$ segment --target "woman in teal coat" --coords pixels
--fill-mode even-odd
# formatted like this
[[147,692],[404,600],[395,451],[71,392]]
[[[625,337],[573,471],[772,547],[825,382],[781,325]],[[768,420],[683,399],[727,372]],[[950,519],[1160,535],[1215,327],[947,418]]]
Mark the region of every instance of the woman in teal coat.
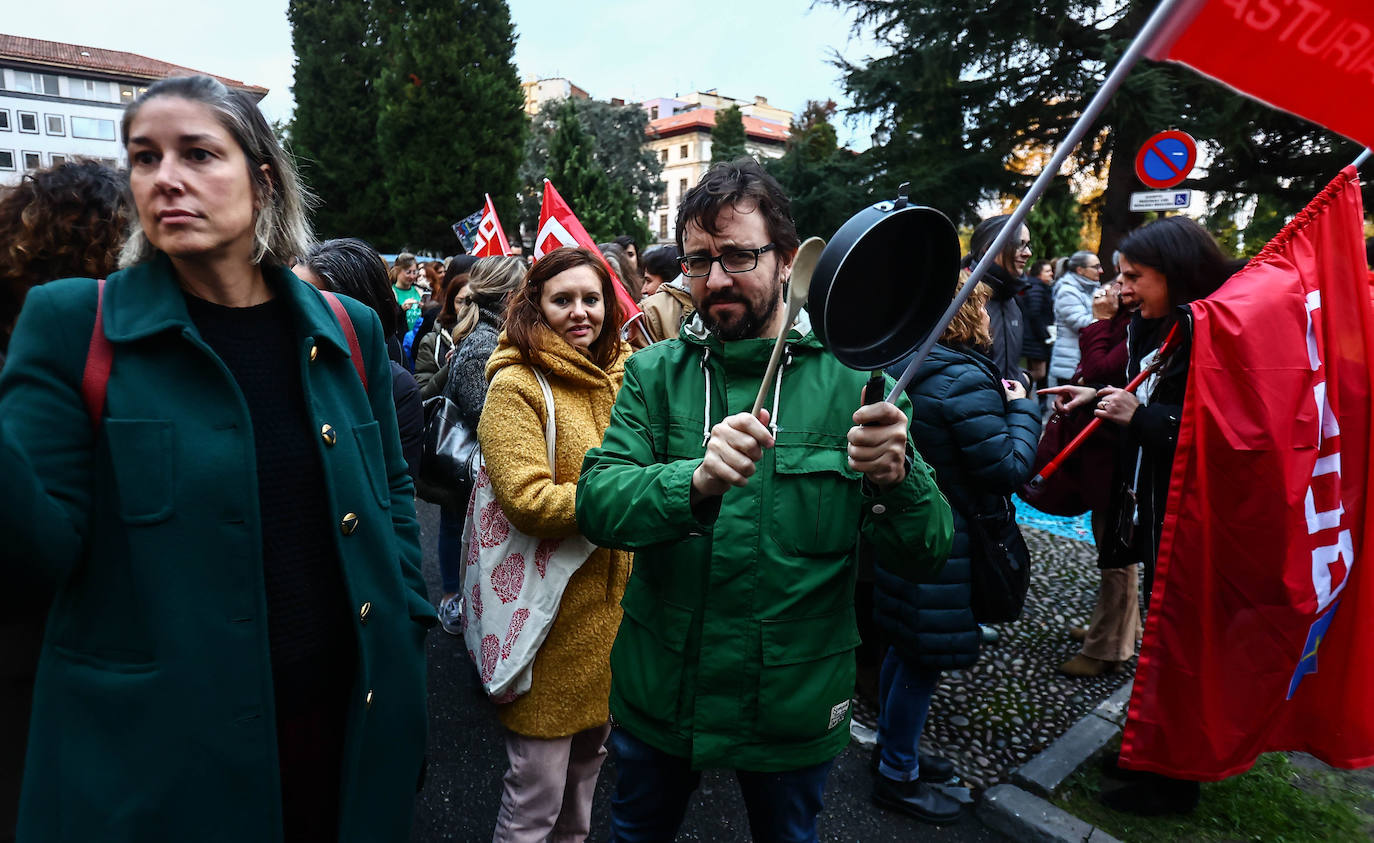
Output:
[[[0,386],[0,554],[9,570],[49,577],[57,589],[39,664],[18,838],[40,841],[406,840],[426,734],[423,637],[434,618],[419,571],[418,529],[392,402],[388,361],[377,316],[344,298],[338,317],[327,299],[285,269],[310,238],[294,168],[251,100],[204,76],[158,82],[128,108],[123,123],[138,223],[116,272],[102,286],[86,278],[53,282],[31,292],[14,332]],[[88,364],[88,349],[107,342],[111,353],[108,379]]]

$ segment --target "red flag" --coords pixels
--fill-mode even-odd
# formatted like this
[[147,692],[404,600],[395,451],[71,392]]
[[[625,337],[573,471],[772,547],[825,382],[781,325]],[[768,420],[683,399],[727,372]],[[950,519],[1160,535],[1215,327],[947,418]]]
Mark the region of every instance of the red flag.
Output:
[[1374,765],[1374,574],[1363,554],[1374,539],[1374,495],[1370,495],[1371,399],[1374,394],[1374,318],[1362,239],[1362,207],[1356,171],[1349,166],[1250,263],[1207,300],[1195,302],[1192,357],[1148,622],[1122,747],[1123,766],[1209,782],[1248,770],[1260,752],[1301,749],[1337,766],[1350,768]]
[[474,240],[473,256],[478,257],[508,256],[510,252],[509,245],[489,194],[484,194],[485,200],[482,216],[478,224]]
[[1151,58],[1178,61],[1264,102],[1325,126],[1368,146],[1374,146],[1374,110],[1367,105],[1374,101],[1374,2],[1362,0],[1184,0],[1148,51]]
[[587,248],[601,259],[611,276],[617,300],[623,313],[622,327],[643,316],[640,308],[623,286],[615,270],[605,259],[570,207],[549,180],[545,178],[538,233],[534,245],[534,258],[536,262],[545,255],[557,248],[570,246]]

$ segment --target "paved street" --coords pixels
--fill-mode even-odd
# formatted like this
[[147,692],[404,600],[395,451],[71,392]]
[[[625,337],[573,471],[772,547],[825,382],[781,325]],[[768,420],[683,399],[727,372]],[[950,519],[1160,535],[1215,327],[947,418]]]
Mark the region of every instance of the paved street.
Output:
[[[428,778],[417,804],[413,841],[477,841],[490,839],[499,801],[506,756],[494,708],[486,701],[469,666],[461,641],[437,628],[429,635],[430,739]],[[827,841],[889,841],[936,840],[954,843],[994,843],[1007,839],[983,827],[970,813],[957,825],[938,829],[876,808],[869,800],[868,751],[853,744],[839,758],[826,791],[826,809],[820,820],[820,838]],[[728,774],[709,772],[694,799],[679,840],[749,841],[747,820],[735,781]],[[425,553],[425,573],[433,598],[437,598],[439,585],[434,546],[439,510],[421,501],[418,505]],[[603,769],[593,813],[593,840],[606,840],[610,785],[614,779],[614,758]]]

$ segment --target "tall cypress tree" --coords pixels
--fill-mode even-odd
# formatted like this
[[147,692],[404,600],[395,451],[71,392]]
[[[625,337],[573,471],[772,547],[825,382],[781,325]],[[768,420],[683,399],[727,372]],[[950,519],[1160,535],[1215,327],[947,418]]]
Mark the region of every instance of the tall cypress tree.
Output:
[[649,232],[643,218],[639,215],[635,199],[624,185],[611,179],[606,168],[597,161],[595,152],[596,140],[584,127],[573,102],[568,99],[558,106],[556,127],[549,141],[546,165],[547,176],[568,203],[591,237],[597,241],[607,241],[621,234],[631,234],[640,243],[650,242]]
[[357,236],[373,242],[387,235],[388,207],[380,173],[376,134],[378,103],[375,85],[381,67],[375,22],[369,0],[289,0],[288,11],[296,59],[292,89],[296,105],[290,132],[293,151],[300,160],[303,176],[321,200],[313,218],[319,237]]
[[392,246],[454,252],[458,245],[450,225],[481,206],[484,192],[490,194],[502,219],[515,220],[516,174],[522,155],[527,124],[519,78],[513,60],[515,36],[506,0],[410,0],[390,6],[382,21],[385,60],[378,85],[381,103],[377,132],[393,231]]
[[741,109],[733,105],[725,109],[717,110],[715,116],[715,124],[711,132],[712,142],[712,163],[730,162],[746,155],[745,134]]

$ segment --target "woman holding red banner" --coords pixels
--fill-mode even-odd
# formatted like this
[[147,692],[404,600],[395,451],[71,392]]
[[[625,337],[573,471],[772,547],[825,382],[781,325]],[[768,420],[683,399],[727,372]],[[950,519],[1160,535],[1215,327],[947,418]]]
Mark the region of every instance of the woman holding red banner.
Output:
[[[1139,310],[1132,316],[1127,335],[1127,378],[1150,372],[1135,394],[1117,387],[1055,386],[1040,392],[1057,396],[1056,409],[1065,410],[1096,403],[1095,415],[1122,428],[1117,484],[1112,493],[1108,516],[1114,527],[1099,550],[1099,564],[1106,568],[1144,563],[1147,596],[1152,588],[1172,465],[1187,382],[1191,341],[1191,314],[1187,305],[1216,291],[1235,269],[1203,226],[1180,215],[1157,221],[1130,234],[1119,246],[1122,294],[1139,302]],[[1104,768],[1111,778],[1127,782],[1126,786],[1102,794],[1101,801],[1113,809],[1144,815],[1191,812],[1198,802],[1199,783],[1119,767],[1112,755]]]

